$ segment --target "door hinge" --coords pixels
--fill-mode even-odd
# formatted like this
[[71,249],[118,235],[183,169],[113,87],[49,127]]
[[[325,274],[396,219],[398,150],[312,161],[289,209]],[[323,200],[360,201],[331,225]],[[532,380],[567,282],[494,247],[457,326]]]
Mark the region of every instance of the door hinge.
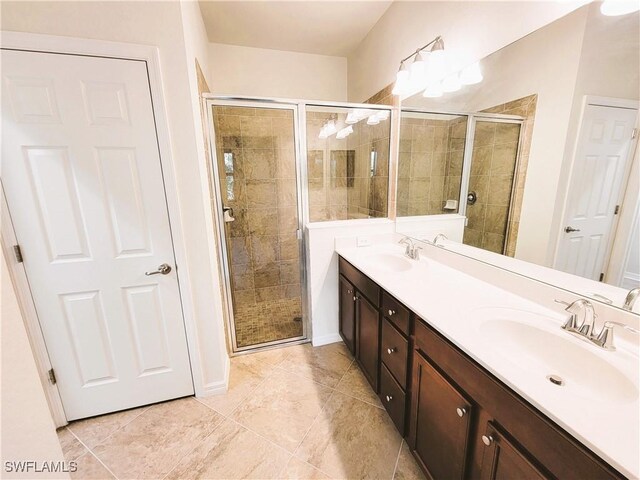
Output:
[[632,130],[632,134],[631,138],[634,139],[637,137],[638,129],[639,128],[635,128]]
[[617,205],[615,206],[614,215],[617,215],[618,214],[620,209],[620,205]]
[[14,245],[13,247],[14,253],[16,260],[18,263],[22,263],[23,261],[23,256],[21,251],[21,247],[18,245]]
[[604,279],[604,273],[601,273],[599,277],[599,281],[602,282]]
[[52,385],[54,385],[58,382],[57,381],[54,370],[53,368],[49,370],[48,373],[49,380]]

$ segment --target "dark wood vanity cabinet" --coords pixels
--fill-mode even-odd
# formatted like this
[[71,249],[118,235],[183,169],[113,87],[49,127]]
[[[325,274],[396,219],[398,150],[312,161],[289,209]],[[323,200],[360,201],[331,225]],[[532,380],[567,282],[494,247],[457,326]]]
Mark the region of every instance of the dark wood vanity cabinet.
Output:
[[379,391],[380,320],[380,288],[368,278],[343,259],[340,259],[339,276],[340,288],[339,315],[339,332],[345,343],[358,362],[364,374],[376,393]]
[[341,257],[339,295],[340,333],[348,348],[352,351],[395,425],[406,439],[411,451],[428,478],[437,480],[478,479],[517,480],[540,479],[624,479],[622,475],[524,400],[412,312]]

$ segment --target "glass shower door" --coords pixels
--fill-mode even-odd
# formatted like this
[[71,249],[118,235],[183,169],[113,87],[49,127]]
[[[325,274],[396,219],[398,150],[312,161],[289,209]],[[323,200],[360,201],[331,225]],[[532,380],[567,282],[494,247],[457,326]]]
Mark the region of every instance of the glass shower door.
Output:
[[525,171],[518,165],[521,122],[476,118],[473,124],[473,147],[471,155],[466,211],[467,221],[464,231],[463,243],[498,253],[514,256],[518,230]]
[[227,297],[231,298],[233,321],[229,323],[235,350],[305,337],[302,302],[302,277],[301,246],[298,236],[300,214],[296,163],[295,118],[294,107],[286,105],[265,107],[253,106],[213,105],[213,114],[217,168],[217,178],[223,211],[224,226],[221,230],[224,236]]

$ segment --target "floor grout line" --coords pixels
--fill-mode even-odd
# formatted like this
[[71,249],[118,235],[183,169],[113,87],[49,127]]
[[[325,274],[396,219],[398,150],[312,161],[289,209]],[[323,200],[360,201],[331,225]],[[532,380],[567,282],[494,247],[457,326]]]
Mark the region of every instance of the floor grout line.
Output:
[[402,438],[400,443],[400,447],[398,452],[392,475],[390,480],[394,480],[397,469],[399,462],[400,457],[402,452],[402,448],[404,443],[404,438]]
[[95,452],[91,449],[67,426],[67,430],[82,444],[87,451],[82,455],[76,459],[77,461],[81,457],[86,455],[87,453],[94,457],[116,480],[118,480],[118,476],[99,458]]

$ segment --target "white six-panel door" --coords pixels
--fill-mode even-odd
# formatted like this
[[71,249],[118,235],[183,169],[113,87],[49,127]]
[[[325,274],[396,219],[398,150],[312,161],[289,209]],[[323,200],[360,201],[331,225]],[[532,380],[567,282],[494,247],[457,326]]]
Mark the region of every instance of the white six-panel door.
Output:
[[[2,180],[32,293],[68,420],[105,413],[192,394],[193,389],[159,154],[145,62],[105,58],[2,50]],[[173,268],[168,274],[144,275],[165,262]]]
[[564,271],[599,281],[610,247],[617,203],[624,187],[632,142],[632,133],[636,123],[637,109],[588,104],[585,108],[572,176],[556,263],[556,267]]

